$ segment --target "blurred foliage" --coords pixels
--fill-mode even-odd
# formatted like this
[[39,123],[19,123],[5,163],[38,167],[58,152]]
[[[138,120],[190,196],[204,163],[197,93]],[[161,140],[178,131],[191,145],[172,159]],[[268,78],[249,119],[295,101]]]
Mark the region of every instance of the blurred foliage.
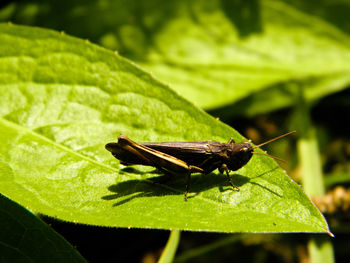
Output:
[[0,13],[0,17],[4,21],[56,29],[94,42],[118,52],[144,66],[164,82],[169,83],[171,87],[191,101],[204,108],[212,110],[214,115],[228,118],[232,116],[255,115],[293,105],[296,92],[295,83],[304,88],[306,99],[311,101],[346,88],[350,82],[349,65],[350,56],[349,21],[345,18],[346,11],[350,9],[349,4],[344,1],[261,1],[225,0],[207,1],[203,0],[189,1],[132,0],[40,1],[27,1],[9,2]]

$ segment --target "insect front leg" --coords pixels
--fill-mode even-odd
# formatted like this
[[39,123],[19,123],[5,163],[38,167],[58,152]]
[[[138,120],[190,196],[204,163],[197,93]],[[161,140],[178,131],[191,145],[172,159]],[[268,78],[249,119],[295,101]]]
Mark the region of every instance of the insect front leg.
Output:
[[220,168],[219,166],[219,170],[221,174],[222,173],[225,171],[228,179],[229,184],[235,189],[238,191],[240,191],[239,187],[235,186],[232,181],[229,174],[229,170],[226,164],[222,164]]

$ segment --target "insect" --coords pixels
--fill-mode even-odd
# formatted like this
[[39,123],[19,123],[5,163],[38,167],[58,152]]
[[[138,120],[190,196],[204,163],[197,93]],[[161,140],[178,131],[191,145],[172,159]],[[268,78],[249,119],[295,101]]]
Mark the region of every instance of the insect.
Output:
[[121,164],[126,165],[143,165],[155,167],[164,172],[168,172],[174,174],[187,174],[187,180],[185,194],[186,201],[190,185],[190,178],[192,173],[202,173],[207,174],[217,169],[222,173],[226,173],[229,184],[239,192],[239,188],[233,184],[229,172],[234,171],[239,169],[249,162],[253,154],[261,154],[277,160],[284,161],[276,157],[258,152],[254,152],[255,149],[286,136],[296,132],[292,131],[263,143],[253,147],[249,142],[243,142],[237,143],[231,138],[228,143],[224,143],[213,141],[166,142],[150,142],[136,143],[124,135],[119,135],[117,143],[113,142],[106,144],[105,148],[112,153],[115,158],[119,159]]

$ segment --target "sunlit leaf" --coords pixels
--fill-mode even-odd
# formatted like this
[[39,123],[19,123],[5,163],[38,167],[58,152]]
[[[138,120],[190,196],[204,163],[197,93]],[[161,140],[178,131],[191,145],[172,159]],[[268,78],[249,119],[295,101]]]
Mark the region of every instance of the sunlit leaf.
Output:
[[103,147],[107,142],[116,141],[118,134],[125,134],[137,141],[215,140],[225,142],[232,136],[237,142],[245,139],[237,132],[194,106],[147,73],[121,57],[100,47],[52,31],[11,25],[0,25],[0,138],[0,192],[31,210],[67,221],[104,226],[198,230],[232,232],[282,232],[301,231],[324,232],[329,231],[324,218],[302,191],[273,160],[262,156],[254,156],[248,164],[232,174],[232,181],[240,187],[240,192],[234,191],[229,187],[225,176],[217,171],[208,175],[193,175],[188,201],[184,202],[185,177],[180,175],[165,181],[159,172],[150,167],[136,166],[132,168],[124,167]]

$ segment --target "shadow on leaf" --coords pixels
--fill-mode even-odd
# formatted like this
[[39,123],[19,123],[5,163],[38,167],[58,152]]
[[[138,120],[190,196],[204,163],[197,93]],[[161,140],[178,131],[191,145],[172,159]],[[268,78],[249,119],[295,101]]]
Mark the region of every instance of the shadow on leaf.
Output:
[[[145,179],[136,179],[124,181],[110,186],[108,190],[112,192],[113,194],[101,197],[104,200],[117,200],[119,201],[112,206],[118,206],[128,202],[135,198],[156,196],[177,195],[184,195],[187,177],[186,175],[160,174],[156,169],[150,172],[142,172],[132,167],[128,167],[122,170],[122,173],[128,174],[132,173],[139,176],[145,174],[158,174],[156,176]],[[188,199],[190,199],[202,192],[215,187],[219,187],[219,192],[232,191],[236,192],[229,184],[225,175],[221,174],[209,173],[211,174],[195,174],[191,175],[191,183],[188,195]],[[232,181],[236,186],[240,187],[249,182],[250,178],[237,174],[231,174]]]
[[273,194],[281,198],[282,198],[282,195],[281,195],[265,186],[255,182],[252,182],[251,180],[257,178],[264,176],[266,174],[270,173],[279,168],[277,165],[276,167],[267,171],[263,173],[258,175],[258,176],[251,178],[250,182],[251,184],[256,185],[264,189],[272,194]]

